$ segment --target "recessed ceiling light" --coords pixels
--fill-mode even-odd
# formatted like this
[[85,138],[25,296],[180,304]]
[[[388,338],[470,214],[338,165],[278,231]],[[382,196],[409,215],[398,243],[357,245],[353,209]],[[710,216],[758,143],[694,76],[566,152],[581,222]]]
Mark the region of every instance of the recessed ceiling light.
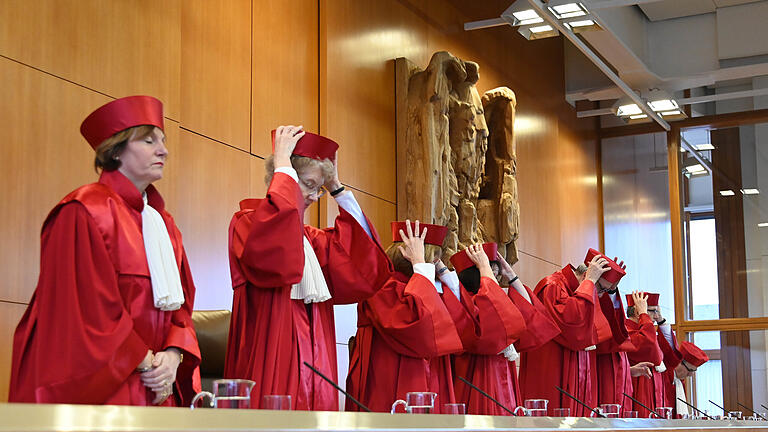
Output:
[[762,223],[758,223],[758,227],[768,227],[768,222],[760,222]]
[[588,20],[571,21],[571,22],[566,23],[564,24],[570,27],[582,27],[594,25],[596,23],[592,20],[588,19]]
[[637,119],[641,119],[649,117],[645,114],[639,114],[637,115],[630,115],[629,118],[633,120]]
[[706,172],[706,169],[700,164],[694,164],[692,165],[686,166],[685,169],[688,173],[692,174],[696,174]]
[[549,7],[550,11],[559,19],[571,18],[581,16],[583,16],[587,14],[586,8],[579,3],[570,3]]
[[735,195],[734,191],[729,189],[730,190],[720,190],[719,193],[722,196],[733,196]]
[[704,144],[699,144],[694,146],[697,150],[702,151],[710,150],[714,150],[716,148],[710,143],[706,143]]
[[669,116],[682,114],[680,110],[673,110],[671,111],[667,111],[661,112],[661,115],[664,116]]
[[541,33],[551,31],[554,29],[549,25],[543,25],[541,26],[531,27],[529,30],[533,33]]
[[741,189],[741,192],[745,195],[755,195],[759,194],[759,190],[754,188],[749,188],[745,189]]
[[617,112],[617,116],[624,116],[637,115],[642,113],[641,108],[636,104],[632,103],[632,104],[623,105],[618,108]]
[[543,18],[538,15],[533,9],[529,9],[521,11],[511,13],[518,22],[517,25],[525,25],[539,23],[544,22]]

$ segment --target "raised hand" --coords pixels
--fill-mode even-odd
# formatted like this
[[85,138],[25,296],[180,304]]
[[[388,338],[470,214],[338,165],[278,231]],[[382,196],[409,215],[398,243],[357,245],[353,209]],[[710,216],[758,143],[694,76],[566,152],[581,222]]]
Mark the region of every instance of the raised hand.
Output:
[[597,282],[604,273],[610,269],[608,262],[608,260],[603,257],[596,255],[589,264],[586,273],[586,279],[591,281],[596,284]]
[[338,150],[334,157],[333,162],[333,174],[332,178],[327,181],[324,185],[325,189],[331,192],[338,189],[342,187],[342,184],[339,179],[338,174]]
[[496,255],[496,260],[499,264],[500,273],[508,280],[512,280],[516,275],[512,267],[501,254],[497,250]]
[[411,226],[410,220],[406,220],[407,233],[401,229],[399,232],[404,244],[398,247],[402,255],[413,265],[423,263],[425,263],[424,241],[427,231],[427,227],[424,228],[422,234],[419,233],[419,221],[416,220],[413,229]]
[[468,256],[472,262],[476,265],[479,270],[482,277],[488,277],[495,280],[495,276],[494,275],[488,258],[484,251],[482,244],[474,244],[469,246],[466,250]]
[[294,150],[299,139],[304,136],[303,126],[296,126],[291,125],[287,126],[279,126],[276,130],[275,136],[274,157],[274,161],[275,167],[291,167],[290,157]]
[[645,292],[633,291],[632,293],[632,297],[635,305],[635,309],[638,316],[644,313],[646,314],[648,313],[647,304],[648,296]]

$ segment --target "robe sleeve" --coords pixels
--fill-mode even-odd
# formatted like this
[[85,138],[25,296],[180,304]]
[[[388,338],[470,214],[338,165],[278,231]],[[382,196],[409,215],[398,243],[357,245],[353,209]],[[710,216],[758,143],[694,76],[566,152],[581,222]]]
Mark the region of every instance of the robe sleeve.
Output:
[[451,318],[435,288],[431,281],[419,274],[414,274],[409,280],[407,284],[391,279],[373,296],[363,303],[363,309],[382,338],[393,350],[402,355],[425,358],[440,356],[461,351],[462,345]]
[[380,245],[377,233],[369,221],[373,236],[371,238],[360,224],[344,208],[339,208],[339,214],[332,228],[320,229],[307,227],[306,232],[315,252],[328,284],[334,304],[346,304],[358,302],[369,298],[386,283],[393,271],[390,261]]
[[[643,361],[648,361],[652,362],[657,366],[661,364],[662,358],[662,354],[657,342],[657,338],[653,322],[647,314],[643,313],[638,318],[639,329],[630,332],[630,338],[635,348],[634,353],[642,353]],[[628,353],[631,360],[633,358],[632,353]]]
[[604,353],[625,351],[634,349],[629,340],[629,333],[626,327],[626,319],[624,313],[623,303],[621,303],[621,298],[617,296],[619,307],[617,308],[612,298],[606,293],[598,298],[600,309],[595,311],[597,315],[595,321],[598,342],[597,353]]
[[74,202],[63,206],[44,228],[41,252],[41,270],[30,317],[45,316],[45,320],[36,320],[27,335],[34,336],[34,343],[29,338],[13,348],[21,351],[19,360],[14,359],[14,370],[23,371],[10,391],[31,394],[31,400],[40,403],[78,403],[101,404],[121,386],[145,357],[149,347],[133,329],[133,320],[126,309],[118,285],[117,277],[102,236],[95,222],[81,204]]
[[[666,367],[667,371],[672,371],[679,365],[682,360],[682,354],[678,351],[676,347],[671,346],[667,339],[659,328],[658,330],[657,335],[657,341],[663,356],[663,361]],[[676,339],[673,333],[671,337],[676,346]]]
[[274,175],[265,199],[252,201],[259,203],[253,208],[249,208],[235,214],[230,226],[230,252],[237,260],[242,269],[246,279],[256,288],[285,288],[299,282],[303,275],[304,260],[303,251],[303,229],[302,214],[297,204],[303,200],[298,185],[288,174],[278,173]]
[[566,287],[556,281],[549,281],[545,280],[545,285],[537,288],[538,296],[553,320],[562,332],[554,339],[561,345],[575,351],[583,350],[595,343],[594,330],[595,286],[590,280],[584,280],[571,296]]
[[515,347],[518,352],[530,351],[539,347],[548,342],[559,334],[560,330],[548,314],[538,297],[526,286],[525,288],[531,301],[527,301],[522,295],[512,288],[509,291],[509,297],[519,310],[525,322],[525,329],[518,340],[515,343]]

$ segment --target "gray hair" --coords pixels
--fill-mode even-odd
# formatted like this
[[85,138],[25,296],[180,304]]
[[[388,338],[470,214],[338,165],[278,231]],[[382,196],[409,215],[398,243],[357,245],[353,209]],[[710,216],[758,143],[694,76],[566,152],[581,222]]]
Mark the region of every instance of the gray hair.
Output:
[[579,264],[574,270],[575,273],[580,276],[586,273],[586,272],[588,268],[585,264]]

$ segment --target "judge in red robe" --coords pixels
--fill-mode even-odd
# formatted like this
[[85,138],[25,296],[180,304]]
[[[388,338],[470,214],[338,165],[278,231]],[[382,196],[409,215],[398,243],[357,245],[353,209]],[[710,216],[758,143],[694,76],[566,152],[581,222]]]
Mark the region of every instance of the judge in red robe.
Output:
[[663,385],[663,404],[657,403],[657,406],[672,407],[672,418],[682,417],[691,414],[689,407],[678,399],[687,400],[685,385],[685,379],[692,376],[700,366],[709,360],[708,356],[698,347],[692,343],[685,341],[678,343],[668,323],[659,324],[658,335],[659,345],[664,356],[664,362],[667,369],[661,374]]
[[[612,333],[618,326],[607,321],[615,317],[610,299],[600,302],[598,298],[598,289],[601,293],[611,291],[625,273],[618,264],[591,249],[587,256],[591,258],[586,269],[577,272],[571,265],[541,280],[534,291],[560,329],[560,334],[551,341],[522,355],[520,373],[520,384],[524,399],[548,399],[550,408],[569,407],[572,416],[587,416],[588,410],[557,390],[557,385],[591,407],[597,406],[597,376],[595,366],[595,345],[610,338],[620,339],[621,335]],[[601,313],[601,309],[608,311]]]
[[[355,398],[375,412],[389,412],[395,400],[404,399],[407,392],[436,392],[438,397],[434,412],[439,412],[443,402],[449,401],[450,396],[441,393],[440,381],[446,379],[434,370],[433,364],[442,357],[461,350],[462,345],[453,322],[440,296],[435,281],[435,267],[431,262],[442,254],[441,246],[447,232],[447,227],[416,222],[414,228],[407,222],[392,222],[393,244],[386,250],[396,270],[377,294],[358,304],[358,327],[352,352],[346,390]],[[358,406],[347,399],[346,411],[359,411]]]
[[[651,363],[651,377],[639,376],[632,378],[633,391],[632,396],[648,408],[655,409],[657,397],[661,398],[663,393],[663,385],[659,371],[662,367],[662,354],[658,344],[655,327],[651,316],[657,313],[659,293],[633,293],[627,296],[627,318],[626,324],[635,349],[627,353],[630,364],[634,365],[646,362]],[[638,411],[638,416],[645,418],[651,416],[649,410],[632,401],[632,410]]]
[[461,304],[463,308],[463,314],[455,314],[465,353],[453,355],[454,384],[457,402],[466,403],[467,414],[490,415],[510,415],[505,410],[461,381],[459,377],[464,378],[487,393],[510,410],[517,405],[514,361],[519,357],[513,344],[526,330],[525,318],[504,290],[499,286],[491,264],[498,256],[496,243],[487,243],[483,245],[473,245],[450,258],[456,272],[443,271],[442,277],[446,284],[455,286],[459,282]]
[[[271,178],[265,199],[243,199],[230,224],[229,239],[230,265],[234,292],[233,307],[224,377],[254,380],[251,407],[260,408],[263,395],[290,395],[293,410],[339,410],[337,391],[302,363],[307,362],[331,379],[338,382],[333,305],[358,302],[366,299],[385,283],[391,272],[391,267],[374,231],[350,191],[346,191],[339,181],[335,164],[336,143],[318,135],[303,132],[299,126],[279,127],[273,134],[274,155],[267,160],[267,171]],[[339,214],[332,228],[320,229],[302,224],[304,211],[321,196],[323,186],[339,204]]]
[[168,153],[164,143],[162,102],[149,96],[135,96],[118,99],[102,106],[86,118],[80,131],[97,153],[95,164],[101,171],[99,181],[79,188],[68,195],[50,212],[42,228],[40,274],[37,287],[14,335],[9,400],[15,402],[139,405],[187,405],[200,386],[193,384],[193,373],[199,363],[200,354],[191,318],[195,289],[180,234],[159,193],[151,184],[161,178]]

